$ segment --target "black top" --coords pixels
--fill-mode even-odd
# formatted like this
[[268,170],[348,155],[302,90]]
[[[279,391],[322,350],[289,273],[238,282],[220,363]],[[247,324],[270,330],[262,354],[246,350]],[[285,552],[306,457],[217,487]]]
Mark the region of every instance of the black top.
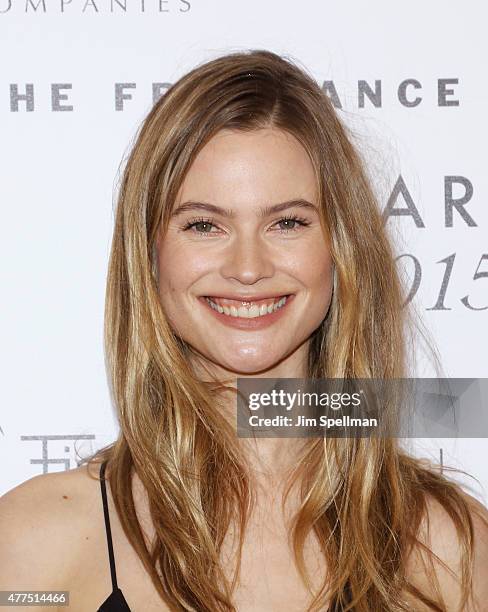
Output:
[[100,469],[100,482],[106,533],[112,585],[112,592],[106,600],[102,603],[97,612],[131,612],[130,608],[127,603],[122,592],[117,584],[114,555],[111,531],[104,473],[105,473],[106,462],[102,462]]
[[[123,593],[117,584],[114,555],[111,532],[107,499],[105,480],[104,474],[105,472],[106,462],[102,462],[100,469],[100,482],[105,524],[107,540],[110,569],[112,585],[112,591],[108,598],[102,603],[97,612],[132,612],[125,599]],[[340,612],[342,606],[339,608],[337,603],[333,602],[329,608],[330,612]],[[348,601],[350,601],[351,597],[348,587],[345,588],[348,595]]]

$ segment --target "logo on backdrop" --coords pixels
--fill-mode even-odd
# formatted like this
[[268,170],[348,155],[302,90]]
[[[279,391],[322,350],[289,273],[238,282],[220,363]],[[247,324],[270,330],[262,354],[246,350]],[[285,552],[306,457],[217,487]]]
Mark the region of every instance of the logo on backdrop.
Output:
[[[50,434],[52,435],[21,435],[20,440],[36,443],[40,443],[40,448],[37,446],[39,456],[30,459],[30,464],[42,466],[42,473],[49,473],[49,465],[57,465],[61,464],[65,470],[70,469],[71,465],[70,455],[72,454],[77,441],[90,440],[95,440],[95,435],[91,434],[59,435]],[[62,456],[59,456],[60,453],[59,448],[61,444],[63,447]]]
[[[36,110],[37,97],[51,97],[50,110],[54,112],[71,112],[76,111],[74,105],[70,103],[70,92],[73,88],[73,83],[52,83],[44,85],[40,89],[32,83],[10,83],[10,112],[32,112]],[[355,105],[360,109],[369,108],[383,108],[385,97],[381,80],[375,80],[373,84],[365,80],[357,80]],[[395,100],[406,109],[416,107],[425,102],[422,92],[423,86],[418,80],[411,78],[400,82],[394,93]],[[437,94],[435,103],[436,107],[459,107],[460,103],[455,87],[459,84],[459,78],[438,78],[436,84]],[[122,112],[130,108],[130,104],[140,94],[136,82],[114,83],[113,96],[114,110]],[[323,81],[321,87],[331,100],[333,106],[338,109],[343,109],[343,102],[333,81]],[[154,105],[173,83],[167,82],[153,82],[149,94]],[[391,91],[387,97],[390,99]],[[92,2],[96,0],[86,0]]]
[[148,13],[152,14],[179,13],[188,13],[191,9],[191,0],[55,0],[0,0],[0,14],[44,14],[48,13],[69,14],[90,14],[94,15],[101,14],[123,14]]

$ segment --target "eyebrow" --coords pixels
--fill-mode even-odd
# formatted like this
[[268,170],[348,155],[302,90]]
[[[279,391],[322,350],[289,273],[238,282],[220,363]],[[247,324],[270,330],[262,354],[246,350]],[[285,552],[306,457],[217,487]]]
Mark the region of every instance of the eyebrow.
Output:
[[[200,210],[230,218],[235,218],[236,214],[234,210],[217,206],[209,203],[193,201],[188,201],[177,207],[171,216],[174,217],[190,211]],[[293,199],[284,202],[258,209],[257,212],[259,216],[263,218],[293,207],[303,208],[318,212],[317,207],[307,200],[301,199]]]

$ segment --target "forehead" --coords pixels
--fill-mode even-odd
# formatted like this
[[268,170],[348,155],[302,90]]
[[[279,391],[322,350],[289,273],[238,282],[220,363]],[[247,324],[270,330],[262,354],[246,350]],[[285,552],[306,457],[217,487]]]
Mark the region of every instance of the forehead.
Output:
[[191,198],[228,206],[232,204],[240,207],[253,204],[264,204],[298,198],[305,198],[313,201],[316,197],[316,179],[313,166],[305,149],[295,137],[288,133],[272,127],[249,132],[224,130],[215,135],[199,152],[188,172],[180,190],[178,203]]

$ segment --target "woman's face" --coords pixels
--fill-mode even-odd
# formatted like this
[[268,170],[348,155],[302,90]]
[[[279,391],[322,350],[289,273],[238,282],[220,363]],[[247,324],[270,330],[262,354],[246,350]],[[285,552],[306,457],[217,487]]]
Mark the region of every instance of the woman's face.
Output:
[[319,221],[316,179],[311,161],[302,145],[290,135],[273,127],[250,132],[223,130],[210,140],[198,155],[188,172],[177,197],[168,231],[164,237],[158,236],[159,280],[161,303],[172,327],[216,373],[294,377],[305,376],[309,337],[327,315],[331,299],[333,270],[331,258]]

